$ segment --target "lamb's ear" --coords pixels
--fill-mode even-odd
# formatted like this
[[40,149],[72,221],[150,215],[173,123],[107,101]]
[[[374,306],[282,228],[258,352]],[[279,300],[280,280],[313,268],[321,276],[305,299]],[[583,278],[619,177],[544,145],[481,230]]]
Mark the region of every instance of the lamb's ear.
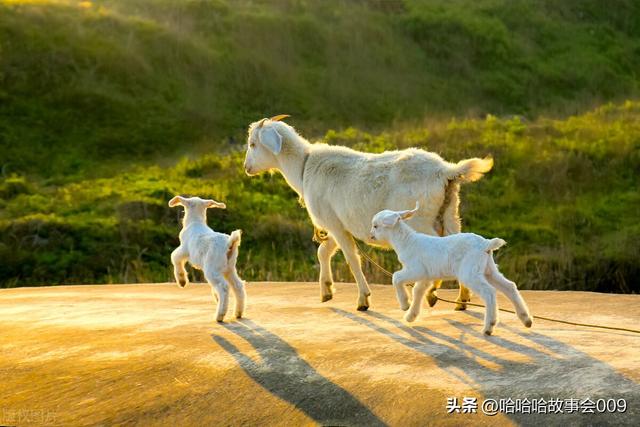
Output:
[[183,203],[183,198],[180,196],[175,196],[168,202],[168,206],[173,207],[180,205],[184,206]]
[[396,225],[400,218],[400,217],[397,213],[393,213],[385,216],[381,219],[382,224],[387,227],[390,227]]
[[276,130],[271,127],[266,128],[261,128],[259,136],[260,142],[264,145],[274,154],[276,155],[280,153],[282,146],[282,137]]
[[409,219],[418,211],[419,207],[419,203],[420,202],[416,201],[416,205],[414,209],[411,210],[407,210],[398,212],[399,215],[402,220],[406,220]]
[[215,208],[226,209],[226,205],[224,203],[209,199],[210,200],[206,200],[207,204],[207,208]]

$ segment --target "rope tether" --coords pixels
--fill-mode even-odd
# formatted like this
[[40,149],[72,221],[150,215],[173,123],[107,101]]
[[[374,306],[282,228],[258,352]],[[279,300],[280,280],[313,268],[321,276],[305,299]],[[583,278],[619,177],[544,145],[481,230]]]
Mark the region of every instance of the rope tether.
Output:
[[[540,316],[532,315],[533,319],[543,320],[551,322],[561,323],[576,326],[622,331],[640,334],[640,330],[602,325],[591,324],[574,322]],[[388,276],[392,278],[392,274],[371,258],[367,253],[363,251],[358,241],[354,240],[360,252],[371,264],[375,266]],[[437,300],[453,304],[459,304],[455,301],[442,298],[436,295]],[[475,307],[486,308],[484,305],[468,302],[463,303]],[[516,314],[515,311],[503,308],[499,308],[500,311]]]

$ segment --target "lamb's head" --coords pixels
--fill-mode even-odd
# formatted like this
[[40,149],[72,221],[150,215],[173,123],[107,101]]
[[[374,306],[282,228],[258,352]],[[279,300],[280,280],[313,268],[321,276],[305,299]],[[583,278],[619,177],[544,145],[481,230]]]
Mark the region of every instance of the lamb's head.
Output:
[[265,119],[252,123],[249,127],[247,144],[248,143],[244,166],[247,175],[255,175],[277,167],[278,163],[276,157],[280,152],[282,148],[282,136],[276,129],[275,123],[289,116],[287,115],[279,115],[269,119]]
[[391,236],[396,230],[398,228],[400,221],[406,220],[412,217],[419,210],[419,204],[417,201],[415,208],[411,210],[396,211],[388,210],[383,210],[374,215],[372,222],[372,226],[370,234],[370,240],[384,244],[388,244]]
[[199,197],[190,197],[188,198],[180,196],[174,196],[168,203],[169,207],[183,206],[185,210],[184,224],[185,223],[191,220],[197,220],[206,221],[206,210],[209,208],[217,208],[226,209],[226,204],[210,199],[203,199]]

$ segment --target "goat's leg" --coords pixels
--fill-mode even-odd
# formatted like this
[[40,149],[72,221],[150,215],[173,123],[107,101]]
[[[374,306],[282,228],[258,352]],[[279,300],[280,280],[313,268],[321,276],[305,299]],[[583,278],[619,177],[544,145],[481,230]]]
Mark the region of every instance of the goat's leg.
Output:
[[245,284],[243,280],[238,276],[235,266],[226,276],[227,281],[231,284],[231,288],[235,295],[236,300],[235,309],[235,317],[239,319],[242,315],[246,307],[246,297]]
[[[444,235],[456,234],[461,232],[461,223],[458,212],[459,196],[458,192],[459,188],[459,184],[454,184],[454,186],[451,190],[452,192],[450,195],[451,202],[445,212],[444,218],[445,224],[444,231]],[[462,281],[458,280],[459,286],[459,294],[456,300],[455,310],[461,311],[466,310],[467,306],[466,303],[471,301],[471,293],[468,287],[464,285]],[[427,299],[430,305],[438,300],[433,293],[441,286],[439,284],[437,287],[433,287]]]
[[422,300],[428,288],[433,286],[430,281],[421,280],[416,283],[413,288],[413,299],[411,305],[404,318],[408,322],[413,322],[417,318],[420,313],[422,306]]
[[357,311],[366,311],[369,307],[369,298],[371,292],[361,268],[361,261],[353,237],[346,231],[337,232],[332,234],[336,242],[342,251],[355,279],[359,290],[359,295],[357,305]]
[[496,289],[483,277],[472,277],[465,279],[465,281],[473,291],[479,295],[485,303],[486,309],[485,308],[484,326],[483,331],[487,336],[492,334],[495,326],[498,322],[498,313]]
[[324,302],[331,300],[334,292],[333,281],[331,266],[331,260],[337,250],[337,242],[329,235],[327,235],[327,239],[321,242],[317,251],[317,255],[320,266],[320,280],[319,278],[321,293],[321,301]]
[[[456,300],[456,305],[454,309],[459,311],[466,310],[467,306],[466,302],[470,302],[471,298],[471,293],[470,289],[459,282],[459,294]],[[426,298],[428,303],[431,308],[437,303],[438,299],[436,292],[441,286],[443,281],[437,280],[429,287]]]
[[465,286],[462,282],[459,282],[459,294],[456,300],[456,305],[454,309],[460,311],[466,310],[467,306],[466,303],[471,301],[471,292],[469,288]]
[[392,283],[395,289],[398,302],[399,302],[401,310],[406,311],[409,307],[409,301],[407,291],[405,287],[406,284],[411,282],[407,269],[404,268],[395,272],[392,277]]
[[442,284],[442,280],[436,280],[434,281],[433,281],[431,286],[428,288],[426,298],[428,303],[430,307],[432,307],[436,304],[438,300],[437,296],[435,292],[440,288]]
[[486,274],[486,278],[493,286],[504,294],[512,303],[521,322],[527,327],[532,327],[532,319],[528,307],[517,288],[515,283],[505,278],[498,269],[492,257],[490,257],[487,263]]
[[205,278],[212,287],[212,292],[217,300],[216,319],[217,322],[222,322],[228,310],[229,288],[228,284],[222,275],[216,272],[209,272],[205,271]]
[[185,269],[185,264],[188,258],[188,255],[185,249],[181,246],[180,246],[174,250],[171,255],[171,259],[174,269],[174,276],[177,282],[180,287],[184,287],[189,283],[188,275]]

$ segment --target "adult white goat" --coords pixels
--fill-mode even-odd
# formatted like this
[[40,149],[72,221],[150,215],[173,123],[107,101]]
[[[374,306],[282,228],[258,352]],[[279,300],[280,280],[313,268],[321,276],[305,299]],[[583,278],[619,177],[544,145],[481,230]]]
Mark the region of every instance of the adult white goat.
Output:
[[[444,161],[439,155],[415,148],[378,154],[364,153],[340,146],[332,146],[320,143],[312,144],[302,137],[290,126],[280,120],[289,116],[282,115],[252,123],[248,131],[248,145],[244,166],[246,174],[253,175],[270,170],[279,170],[291,187],[297,192],[305,206],[316,229],[326,231],[327,235],[321,242],[317,253],[320,265],[321,301],[329,301],[334,293],[330,261],[339,246],[342,251],[359,288],[357,310],[368,310],[370,290],[361,268],[359,255],[353,237],[373,245],[377,244],[369,239],[370,221],[374,214],[386,208],[410,209],[417,198],[423,208],[410,221],[410,225],[418,231],[433,235],[458,233],[461,228],[458,212],[460,183],[476,181],[492,168],[493,160],[474,158],[454,164]],[[469,290],[461,284],[456,309],[465,309],[470,297]],[[428,299],[430,306],[437,301],[434,293],[441,281],[430,287]]]

